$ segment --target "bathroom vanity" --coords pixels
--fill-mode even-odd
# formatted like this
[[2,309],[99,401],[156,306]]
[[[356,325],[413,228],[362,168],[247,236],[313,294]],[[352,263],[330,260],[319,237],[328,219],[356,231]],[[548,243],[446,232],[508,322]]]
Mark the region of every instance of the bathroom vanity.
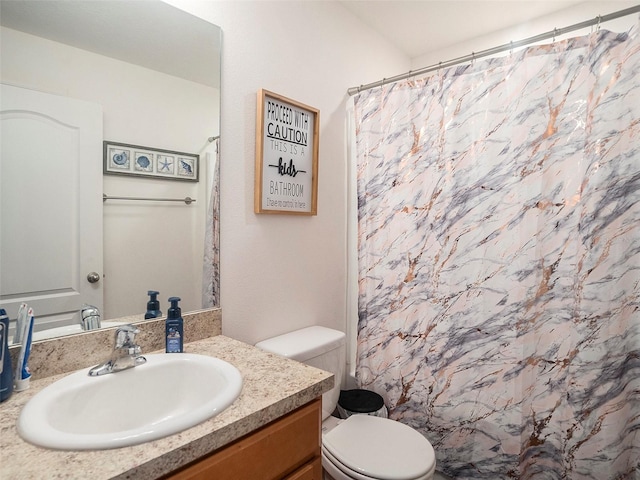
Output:
[[16,430],[16,422],[22,408],[38,391],[66,375],[62,374],[32,381],[30,389],[13,395],[10,399],[0,405],[0,478],[7,480],[33,478],[148,479],[168,479],[175,480],[198,479],[253,478],[299,480],[321,479],[320,449],[321,395],[333,386],[332,374],[274,355],[221,335],[186,343],[185,352],[217,357],[235,365],[243,376],[242,392],[232,405],[214,417],[185,431],[154,441],[120,449],[85,451],[63,451],[40,448],[23,441]]

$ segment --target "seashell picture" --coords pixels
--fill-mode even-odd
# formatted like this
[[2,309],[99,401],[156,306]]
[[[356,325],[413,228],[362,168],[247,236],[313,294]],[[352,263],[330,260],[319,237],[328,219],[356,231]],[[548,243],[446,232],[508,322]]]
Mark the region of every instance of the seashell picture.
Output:
[[178,157],[178,175],[186,177],[193,177],[195,169],[194,164],[194,159],[185,157]]
[[136,151],[135,155],[134,168],[136,171],[147,172],[153,172],[153,162],[152,164],[153,153],[147,152],[140,152]]
[[128,175],[159,179],[187,181],[199,181],[199,155],[181,152],[115,142],[103,141],[104,163],[104,174]]
[[109,163],[112,168],[119,170],[129,170],[130,166],[130,151],[125,149],[111,148],[108,153]]

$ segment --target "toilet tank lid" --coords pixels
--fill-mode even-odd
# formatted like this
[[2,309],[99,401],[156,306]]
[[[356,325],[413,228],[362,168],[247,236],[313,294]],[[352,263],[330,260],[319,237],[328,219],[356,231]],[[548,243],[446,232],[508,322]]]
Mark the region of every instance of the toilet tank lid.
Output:
[[312,326],[288,333],[262,341],[256,344],[256,347],[266,351],[298,361],[303,362],[344,345],[345,339],[345,333],[325,327],[319,326]]

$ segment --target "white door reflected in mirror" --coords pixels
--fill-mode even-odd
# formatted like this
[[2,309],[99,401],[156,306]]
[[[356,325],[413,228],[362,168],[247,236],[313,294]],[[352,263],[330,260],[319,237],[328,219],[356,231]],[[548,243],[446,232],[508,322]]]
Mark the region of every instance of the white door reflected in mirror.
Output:
[[83,304],[91,304],[102,310],[103,292],[100,282],[85,281],[80,272],[92,272],[99,277],[103,267],[102,191],[102,171],[100,163],[85,160],[93,158],[99,159],[102,151],[102,107],[96,104],[2,84],[0,94],[0,135],[2,139],[0,155],[0,198],[2,225],[0,232],[0,307],[5,308],[11,317],[17,314],[20,303],[25,302],[36,311],[37,329],[54,328],[71,323],[80,324],[80,310]]

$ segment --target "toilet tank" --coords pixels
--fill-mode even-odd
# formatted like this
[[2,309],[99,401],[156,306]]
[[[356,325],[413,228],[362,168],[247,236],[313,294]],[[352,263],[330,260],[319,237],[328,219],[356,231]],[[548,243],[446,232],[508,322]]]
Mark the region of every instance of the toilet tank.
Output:
[[335,384],[333,389],[323,395],[322,405],[323,411],[323,420],[333,412],[337,405],[344,373],[346,360],[346,348],[345,333],[336,330],[320,326],[312,326],[258,342],[256,347],[269,352],[298,361],[334,374],[335,378]]

